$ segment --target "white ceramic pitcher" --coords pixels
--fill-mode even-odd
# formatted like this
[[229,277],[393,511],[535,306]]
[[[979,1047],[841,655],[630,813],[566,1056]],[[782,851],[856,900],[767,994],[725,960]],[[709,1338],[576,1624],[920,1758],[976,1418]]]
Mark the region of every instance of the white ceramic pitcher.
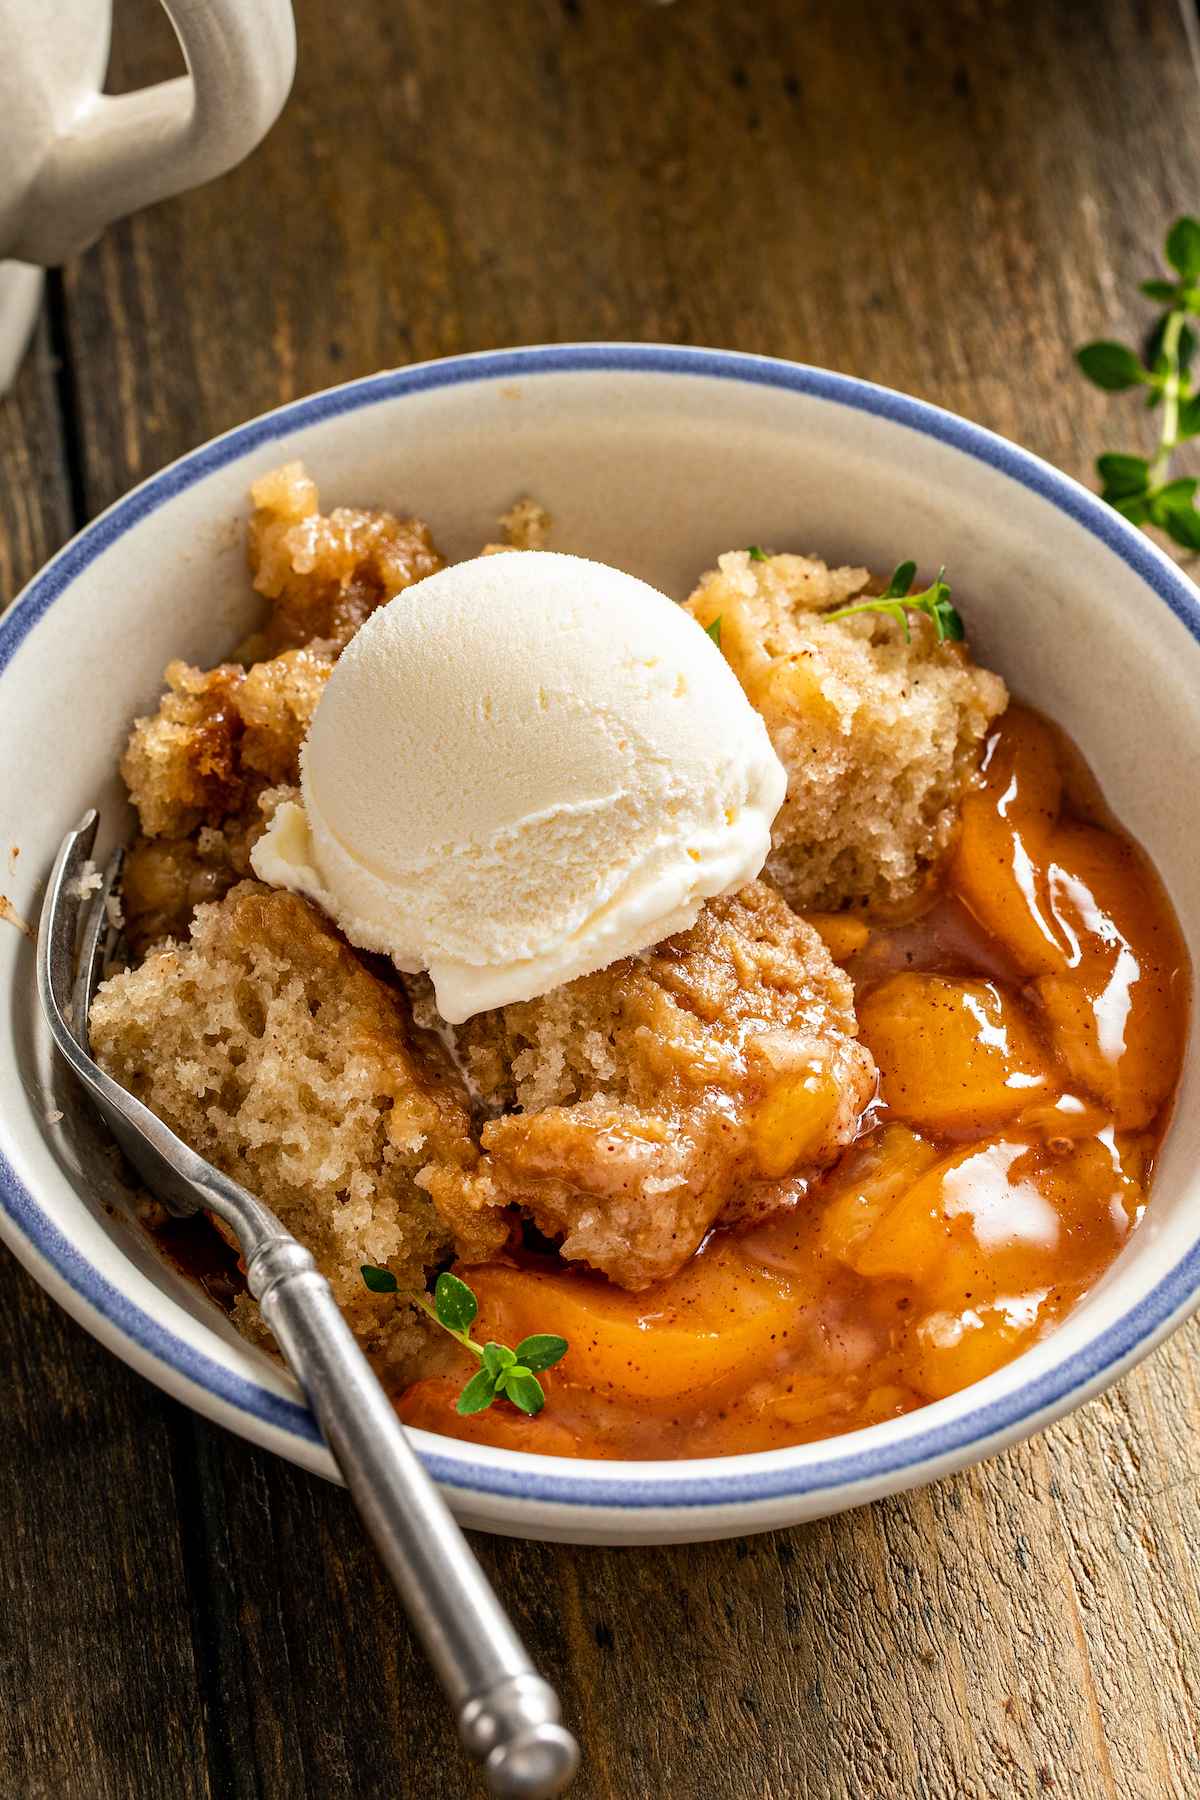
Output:
[[189,74],[118,98],[101,95],[109,48],[112,0],[0,0],[0,395],[11,382],[38,309],[43,270],[83,251],[116,217],[208,180],[237,164],[260,141],[281,110],[293,80],[296,46],[290,0],[162,0],[185,54]]

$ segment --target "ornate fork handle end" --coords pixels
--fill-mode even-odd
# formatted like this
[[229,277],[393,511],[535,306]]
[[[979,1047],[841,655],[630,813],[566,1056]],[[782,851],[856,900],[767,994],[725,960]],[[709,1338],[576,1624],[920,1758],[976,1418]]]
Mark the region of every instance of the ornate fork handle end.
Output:
[[468,1753],[484,1766],[492,1792],[506,1800],[530,1800],[534,1797],[558,1795],[577,1769],[579,1757],[577,1742],[561,1723],[558,1698],[548,1683],[535,1673],[511,1677],[468,1702],[459,1713],[459,1735]]

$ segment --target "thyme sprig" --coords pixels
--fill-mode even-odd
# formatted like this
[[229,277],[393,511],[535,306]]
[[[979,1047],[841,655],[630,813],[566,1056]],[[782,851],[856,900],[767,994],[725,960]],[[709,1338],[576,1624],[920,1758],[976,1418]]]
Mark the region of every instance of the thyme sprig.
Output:
[[1200,434],[1200,393],[1193,391],[1192,365],[1197,339],[1187,319],[1200,319],[1200,221],[1185,215],[1172,224],[1164,243],[1164,259],[1179,278],[1174,281],[1155,278],[1140,283],[1140,292],[1167,308],[1151,329],[1141,354],[1115,341],[1101,340],[1084,345],[1076,353],[1076,361],[1090,381],[1108,392],[1122,392],[1139,385],[1148,388],[1146,410],[1161,409],[1159,443],[1151,458],[1125,453],[1104,453],[1095,463],[1103,485],[1101,497],[1136,526],[1157,525],[1185,550],[1200,551],[1200,515],[1194,501],[1198,481],[1190,476],[1167,480],[1171,457],[1183,442]]
[[879,611],[889,614],[903,627],[907,641],[912,642],[907,614],[912,611],[921,612],[930,618],[935,627],[938,642],[964,640],[964,628],[960,615],[950,602],[951,589],[944,581],[945,567],[940,568],[938,579],[927,589],[917,594],[909,593],[916,571],[915,562],[908,560],[896,567],[883,594],[870,600],[823,615],[826,621],[831,622],[869,611]]
[[[491,1341],[481,1347],[470,1337],[470,1328],[478,1314],[478,1301],[469,1286],[447,1270],[438,1276],[432,1305],[426,1293],[413,1289],[405,1290],[430,1317],[480,1360],[482,1366],[465,1385],[455,1409],[462,1416],[484,1411],[503,1395],[526,1414],[537,1415],[545,1405],[545,1394],[536,1376],[557,1364],[569,1348],[567,1341],[553,1334],[540,1334],[527,1337],[514,1350]],[[365,1284],[373,1293],[394,1294],[401,1291],[395,1277],[387,1270],[364,1264],[360,1269]]]

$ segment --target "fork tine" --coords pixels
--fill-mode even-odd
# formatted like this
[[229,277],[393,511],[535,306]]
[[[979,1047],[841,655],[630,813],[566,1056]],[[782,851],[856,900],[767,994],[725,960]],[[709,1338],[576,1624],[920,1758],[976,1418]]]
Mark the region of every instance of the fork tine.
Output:
[[76,936],[81,903],[78,881],[93,846],[99,821],[97,811],[90,809],[63,842],[49,881],[40,919],[37,952],[39,986],[45,1002],[51,1006],[63,1031],[71,1031],[72,995],[74,981]]
[[109,917],[109,900],[118,891],[125,853],[119,846],[108,857],[100,887],[93,895],[81,942],[77,975],[74,987],[71,1020],[72,1032],[81,1049],[90,1054],[88,1020],[92,1001],[106,963],[111,956],[119,932]]

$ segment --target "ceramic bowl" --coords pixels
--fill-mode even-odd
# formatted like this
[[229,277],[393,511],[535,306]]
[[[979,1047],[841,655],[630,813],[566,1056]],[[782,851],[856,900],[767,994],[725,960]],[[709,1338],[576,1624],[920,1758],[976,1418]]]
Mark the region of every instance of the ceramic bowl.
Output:
[[[486,353],[382,374],[292,404],[203,446],[123,498],[55,557],[0,622],[0,874],[10,922],[0,921],[0,976],[6,1001],[0,1033],[0,1233],[38,1280],[89,1330],[147,1378],[232,1430],[332,1479],[337,1473],[295,1385],[165,1260],[131,1218],[98,1129],[51,1054],[35,1000],[33,946],[10,919],[36,920],[42,886],[62,835],[92,803],[102,808],[103,851],[134,823],[115,769],[133,715],[154,709],[169,658],[216,663],[258,616],[243,552],[251,480],[298,456],[319,484],[323,504],[382,504],[423,515],[449,558],[477,553],[512,500],[532,494],[555,516],[554,547],[613,563],[681,599],[722,549],[755,541],[884,569],[911,555],[925,579],[945,562],[977,656],[1066,729],[1084,751],[1117,815],[1151,854],[1200,960],[1200,596],[1167,558],[1083,488],[999,437],[927,405],[852,379],[772,360],[683,348],[584,345]],[[1200,1298],[1200,1110],[1191,1058],[1145,1221],[1103,1281],[1054,1334],[978,1385],[906,1417],[823,1442],[773,1452],[699,1461],[618,1463],[537,1457],[413,1433],[421,1454],[464,1524],[517,1535],[608,1543],[679,1541],[753,1532],[827,1514],[948,1474],[1040,1429],[1117,1379],[1185,1318]]]

